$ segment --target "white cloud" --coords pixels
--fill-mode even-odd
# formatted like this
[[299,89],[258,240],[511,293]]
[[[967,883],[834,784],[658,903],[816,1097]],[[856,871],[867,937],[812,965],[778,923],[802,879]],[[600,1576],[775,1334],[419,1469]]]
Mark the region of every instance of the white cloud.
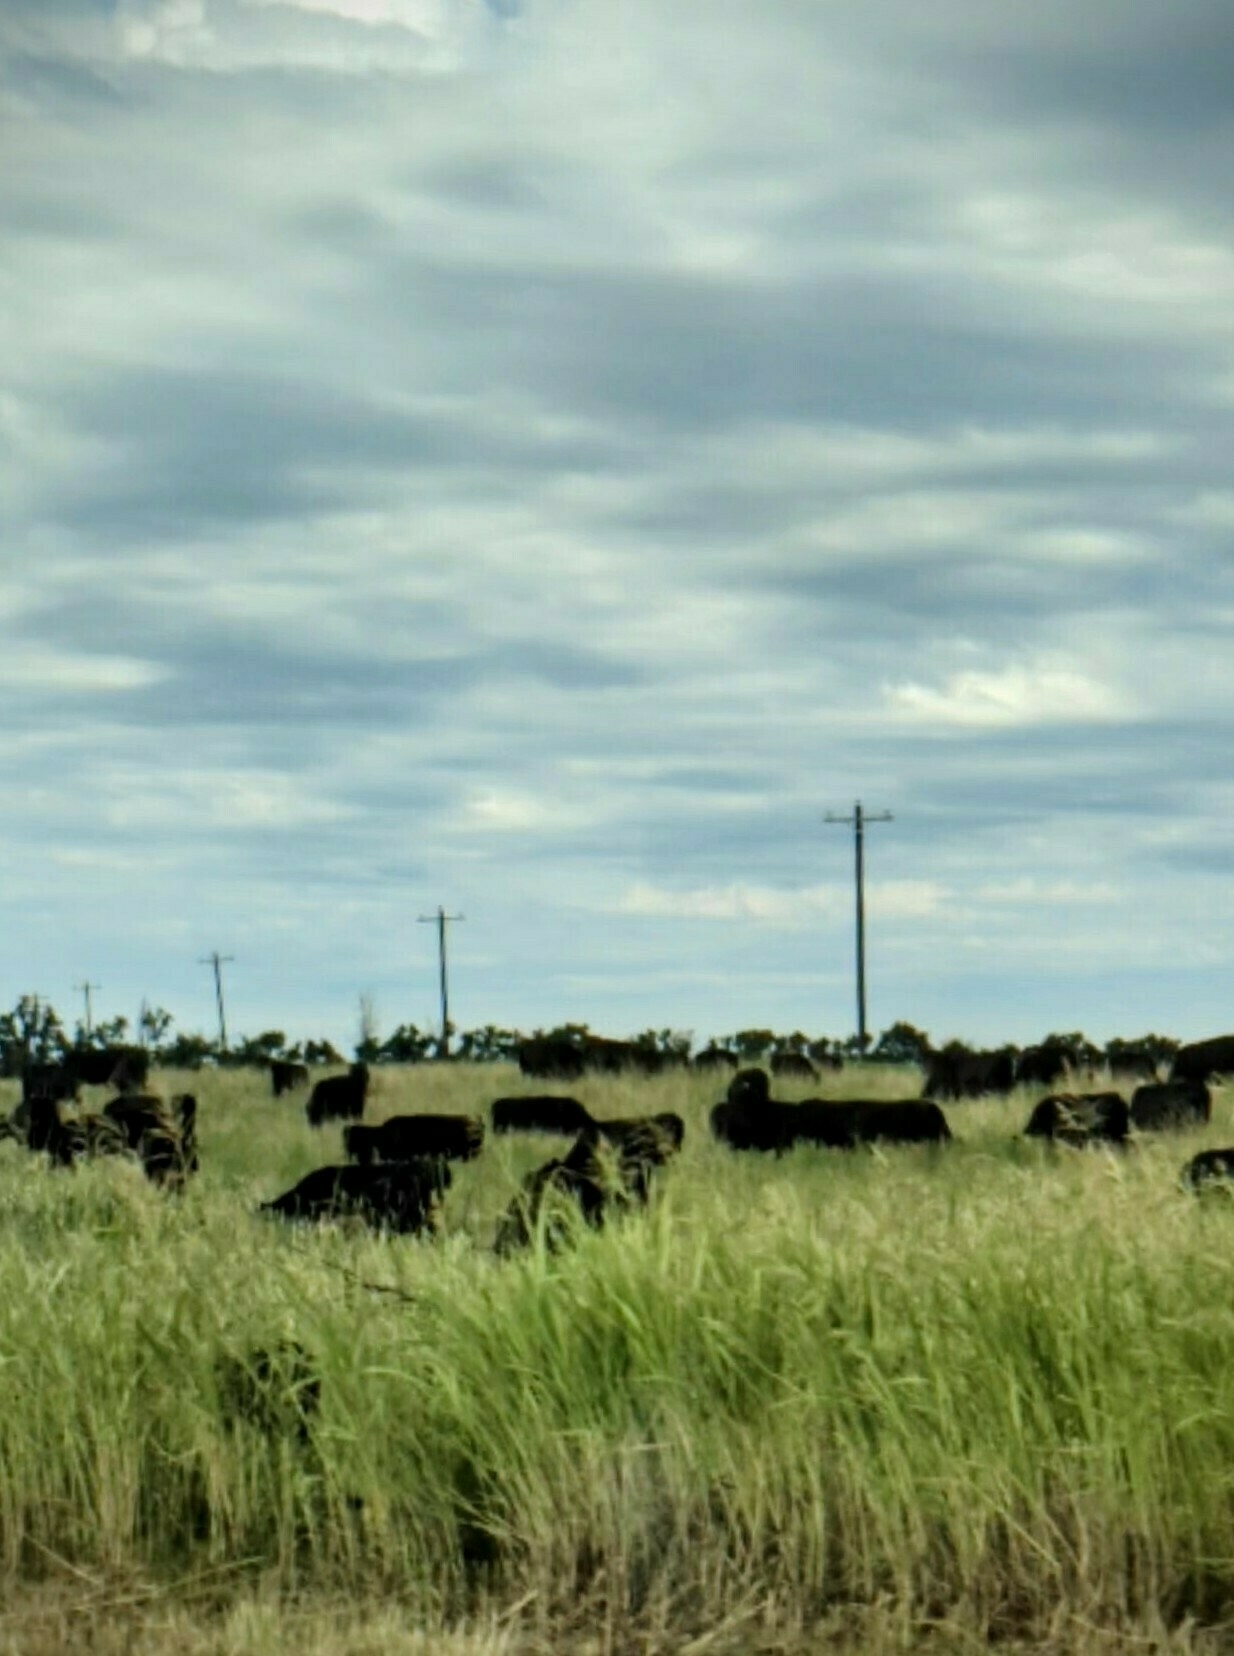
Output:
[[912,681],[883,685],[883,706],[894,719],[916,724],[976,728],[1005,728],[1043,724],[1110,722],[1131,718],[1133,710],[1130,698],[1119,688],[1062,661],[1042,660],[986,670],[968,669],[952,673],[938,686]]
[[307,784],[287,775],[262,770],[199,770],[131,774],[117,768],[95,785],[101,797],[100,814],[109,827],[118,829],[268,831],[343,821],[355,814],[349,807],[320,796]]
[[88,654],[36,649],[17,645],[4,645],[3,674],[7,683],[25,692],[45,695],[120,692],[138,689],[155,684],[167,676],[167,670],[159,664],[131,657]]
[[447,11],[445,0],[243,0],[254,9],[281,7],[326,14],[369,25],[393,25],[421,33],[440,34],[445,26]]
[[[749,921],[776,928],[798,928],[851,913],[852,897],[847,888],[830,885],[785,889],[735,882],[728,885],[675,890],[644,881],[635,881],[622,894],[615,908],[621,913],[692,920]],[[867,912],[882,918],[923,918],[937,913],[946,899],[946,889],[931,881],[903,881],[868,882],[866,889]]]
[[1012,879],[986,881],[977,885],[972,895],[977,904],[1051,904],[1067,907],[1074,905],[1099,906],[1117,902],[1125,895],[1115,883],[1095,878],[1091,880],[1051,880],[1023,874]]

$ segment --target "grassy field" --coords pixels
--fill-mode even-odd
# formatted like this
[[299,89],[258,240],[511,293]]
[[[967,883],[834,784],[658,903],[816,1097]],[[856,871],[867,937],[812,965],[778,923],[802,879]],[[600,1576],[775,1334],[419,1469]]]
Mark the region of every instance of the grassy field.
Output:
[[[17,1145],[0,1143],[0,1652],[64,1649],[524,1656],[524,1652],[897,1650],[1216,1651],[1234,1641],[1234,1201],[1183,1196],[1176,1176],[1195,1148],[1234,1141],[1228,1094],[1204,1132],[1142,1140],[1126,1155],[1056,1150],[1018,1137],[1035,1095],[949,1107],[952,1146],[740,1157],[709,1141],[706,1114],[723,1084],[687,1075],[583,1082],[571,1089],[601,1116],[680,1110],[687,1139],[652,1208],[560,1253],[498,1260],[490,1249],[498,1218],[526,1171],[563,1146],[554,1139],[498,1139],[455,1175],[437,1240],[385,1239],[346,1225],[295,1229],[255,1216],[255,1205],[339,1153],[339,1128],[307,1129],[303,1093],[274,1102],[260,1072],[157,1075],[159,1090],[197,1092],[202,1172],[182,1197],[164,1195],[118,1161],[58,1171]],[[377,1070],[368,1117],[431,1109],[483,1112],[499,1093],[539,1090],[506,1065]],[[290,1367],[255,1380],[253,1354],[294,1343],[305,1352],[321,1401],[305,1427]],[[865,1073],[864,1094],[914,1093],[916,1071]],[[842,1075],[809,1090],[842,1094],[854,1084]]]

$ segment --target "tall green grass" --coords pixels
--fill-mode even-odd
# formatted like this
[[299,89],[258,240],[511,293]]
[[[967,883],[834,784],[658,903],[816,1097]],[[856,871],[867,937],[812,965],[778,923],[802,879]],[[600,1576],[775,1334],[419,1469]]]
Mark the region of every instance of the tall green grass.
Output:
[[[800,1630],[880,1606],[909,1640],[932,1624],[1003,1638],[1040,1636],[1064,1615],[1102,1628],[1222,1622],[1234,1603],[1234,1202],[1184,1197],[1176,1173],[1195,1148],[1232,1139],[1225,1097],[1206,1132],[1143,1141],[1126,1155],[1057,1151],[1019,1138],[1032,1096],[949,1108],[956,1143],[847,1154],[802,1148],[781,1159],[735,1155],[708,1138],[706,1113],[722,1084],[686,1076],[585,1082],[575,1089],[599,1115],[678,1109],[688,1119],[684,1155],[663,1177],[654,1207],[560,1251],[498,1261],[490,1249],[497,1219],[526,1171],[561,1146],[554,1139],[491,1139],[478,1162],[457,1168],[437,1240],[386,1239],[348,1225],[293,1229],[255,1216],[255,1205],[338,1152],[338,1128],[307,1129],[302,1096],[273,1101],[262,1075],[159,1076],[168,1091],[197,1090],[202,1172],[181,1198],[165,1196],[124,1163],[56,1171],[14,1144],[0,1144],[0,1578],[10,1591],[55,1569],[276,1585],[280,1592],[395,1595],[427,1626],[507,1609],[566,1643],[599,1626],[611,1642],[642,1626],[696,1633],[741,1615]],[[429,1067],[377,1073],[372,1118],[411,1109],[482,1110],[497,1093],[532,1089],[507,1068]],[[308,1352],[322,1394],[305,1441],[291,1395],[275,1379],[264,1410],[238,1411],[234,1374],[289,1340]],[[863,1094],[915,1091],[915,1074],[886,1071],[860,1083]],[[842,1075],[826,1091],[859,1090]]]

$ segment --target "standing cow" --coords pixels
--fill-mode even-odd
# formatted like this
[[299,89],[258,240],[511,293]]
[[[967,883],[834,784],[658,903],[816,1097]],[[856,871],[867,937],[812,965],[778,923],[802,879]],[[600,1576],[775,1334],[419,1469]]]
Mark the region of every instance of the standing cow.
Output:
[[358,1120],[363,1116],[369,1083],[369,1069],[365,1063],[355,1063],[346,1075],[322,1078],[314,1086],[305,1110],[309,1126],[318,1127],[328,1120]]

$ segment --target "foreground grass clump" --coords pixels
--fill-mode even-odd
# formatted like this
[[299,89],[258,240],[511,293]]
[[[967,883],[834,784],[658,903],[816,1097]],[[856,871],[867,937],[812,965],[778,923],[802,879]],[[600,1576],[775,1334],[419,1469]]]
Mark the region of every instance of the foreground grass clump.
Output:
[[[264,1580],[277,1592],[396,1599],[428,1628],[519,1608],[520,1624],[549,1641],[659,1629],[665,1638],[757,1622],[783,1640],[874,1615],[902,1642],[934,1625],[1002,1639],[1039,1638],[1064,1624],[1139,1630],[1221,1623],[1234,1604],[1234,1202],[1184,1198],[1176,1172],[1193,1149],[1230,1137],[1223,1098],[1209,1131],[1144,1142],[1124,1156],[1056,1151],[1018,1138],[1032,1098],[952,1107],[953,1145],[852,1154],[800,1149],[781,1159],[734,1155],[708,1140],[705,1115],[720,1087],[689,1077],[584,1083],[573,1089],[599,1115],[680,1109],[687,1141],[650,1214],[580,1237],[572,1249],[499,1262],[489,1244],[519,1178],[560,1143],[500,1138],[455,1175],[438,1240],[385,1239],[340,1225],[300,1231],[254,1217],[255,1204],[338,1153],[338,1129],[308,1130],[301,1098],[272,1101],[260,1075],[195,1076],[203,1172],[182,1197],[170,1200],[124,1163],[55,1171],[14,1144],[0,1145],[0,1575],[9,1594],[67,1568],[91,1579],[214,1580],[223,1599]],[[372,1117],[409,1109],[475,1110],[521,1084],[511,1070],[446,1067],[377,1073]],[[827,1091],[912,1092],[916,1076],[889,1072],[856,1085],[828,1076]]]

